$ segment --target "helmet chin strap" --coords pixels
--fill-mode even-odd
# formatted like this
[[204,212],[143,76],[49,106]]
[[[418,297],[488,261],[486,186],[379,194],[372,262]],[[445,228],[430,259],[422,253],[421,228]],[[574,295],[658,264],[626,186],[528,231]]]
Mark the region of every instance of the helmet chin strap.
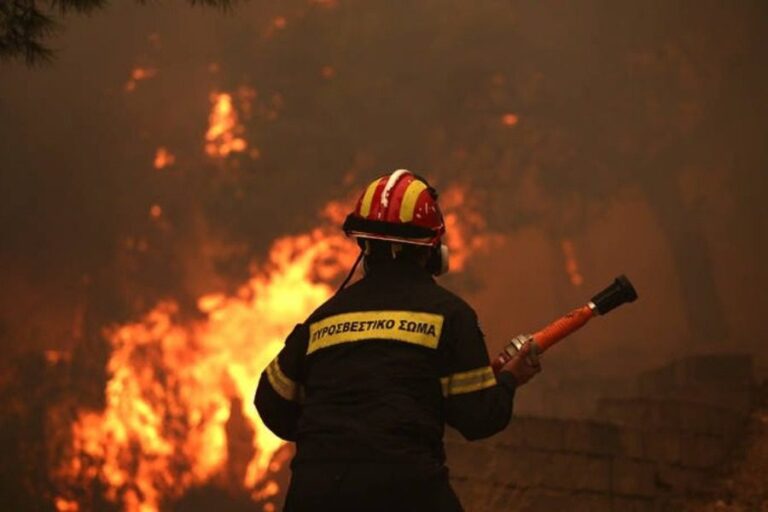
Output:
[[364,255],[368,252],[368,248],[366,243],[366,250],[361,250],[352,267],[350,271],[340,286],[335,293],[336,295],[343,290],[349,282],[354,274],[358,266]]
[[403,250],[403,246],[401,244],[397,243],[391,243],[390,246],[390,250],[393,261],[394,260],[398,258],[398,254]]

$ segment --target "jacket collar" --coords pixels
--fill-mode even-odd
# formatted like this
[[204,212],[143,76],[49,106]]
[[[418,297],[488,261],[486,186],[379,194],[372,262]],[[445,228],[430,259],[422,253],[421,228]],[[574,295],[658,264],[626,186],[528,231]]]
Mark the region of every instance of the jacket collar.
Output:
[[422,281],[429,280],[433,280],[432,275],[424,268],[420,266],[415,262],[408,260],[393,260],[385,262],[380,262],[368,269],[365,276],[375,279],[393,279],[402,278]]

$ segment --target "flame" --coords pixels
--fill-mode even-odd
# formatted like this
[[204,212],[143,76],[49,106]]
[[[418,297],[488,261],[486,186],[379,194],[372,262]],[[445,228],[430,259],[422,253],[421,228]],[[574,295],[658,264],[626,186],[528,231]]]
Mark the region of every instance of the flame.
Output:
[[458,271],[464,270],[467,262],[472,253],[479,250],[487,250],[498,243],[503,235],[488,232],[485,218],[475,208],[474,200],[470,199],[466,189],[458,185],[454,185],[447,188],[440,196],[440,202],[444,215],[444,220],[446,228],[446,243],[449,247],[450,269]]
[[77,502],[59,497],[55,499],[54,504],[58,512],[79,512],[80,508]]
[[160,170],[166,167],[173,165],[175,162],[175,156],[171,153],[165,147],[161,146],[156,151],[156,152],[153,164],[155,169]]
[[132,80],[138,81],[147,79],[152,77],[156,75],[157,71],[152,68],[145,68],[137,67],[132,70],[131,76]]
[[[184,323],[179,319],[179,307],[172,301],[161,303],[136,323],[114,327],[106,332],[113,350],[107,366],[111,376],[106,387],[106,409],[102,412],[81,412],[72,427],[73,455],[62,470],[69,481],[98,479],[108,490],[106,496],[129,512],[158,511],[163,499],[180,497],[188,488],[208,482],[234,464],[230,457],[241,456],[244,450],[228,450],[230,423],[237,417],[244,421],[249,452],[238,477],[240,486],[251,489],[270,471],[277,472],[285,461],[271,457],[283,443],[266,429],[252,405],[252,397],[259,374],[280,349],[288,332],[334,292],[329,283],[352,265],[358,249],[353,242],[331,227],[322,227],[301,235],[283,237],[273,243],[267,260],[234,295],[212,294],[199,298],[198,307],[206,316],[204,320]],[[255,497],[262,500],[279,493],[276,482],[269,481]],[[77,510],[77,502],[61,498],[57,501],[59,510]]]
[[[210,294],[200,297],[196,305],[205,318],[184,321],[174,300],[160,303],[139,321],[110,328],[106,332],[112,351],[107,367],[110,377],[105,390],[106,407],[102,412],[80,411],[71,429],[73,439],[70,456],[59,471],[69,488],[81,487],[82,482],[99,481],[107,490],[105,496],[128,512],[157,512],[164,500],[179,498],[189,489],[209,482],[222,475],[243,489],[253,489],[269,475],[278,472],[289,458],[285,456],[272,457],[284,443],[266,428],[251,403],[260,372],[278,354],[287,333],[334,293],[332,285],[350,268],[360,249],[337,229],[339,221],[351,209],[349,202],[331,202],[322,210],[327,224],[300,235],[283,237],[273,242],[265,262],[253,268],[253,276],[232,295]],[[471,252],[490,243],[488,236],[470,233],[484,225],[483,218],[467,209],[467,193],[462,187],[450,187],[444,194],[455,268],[462,268]],[[281,491],[275,480],[268,480],[251,494],[255,500],[267,500]],[[61,497],[56,501],[59,512],[78,510],[83,505],[68,497]],[[263,510],[275,509],[273,504],[266,503]],[[462,215],[455,213],[462,206]]]
[[247,147],[247,142],[241,136],[244,129],[239,122],[238,115],[234,107],[232,95],[227,93],[213,93],[210,98],[213,105],[209,118],[209,127],[205,136],[205,152],[212,158],[223,158],[234,152],[244,152]]
[[146,68],[136,66],[131,72],[130,78],[124,86],[124,90],[129,93],[134,91],[138,85],[139,82],[145,80],[149,79],[153,77],[157,74],[157,70],[154,68]]
[[578,263],[575,256],[575,248],[573,242],[569,239],[563,239],[561,245],[565,259],[565,269],[569,277],[571,284],[575,286],[580,286],[583,282],[583,277],[580,272],[578,267]]

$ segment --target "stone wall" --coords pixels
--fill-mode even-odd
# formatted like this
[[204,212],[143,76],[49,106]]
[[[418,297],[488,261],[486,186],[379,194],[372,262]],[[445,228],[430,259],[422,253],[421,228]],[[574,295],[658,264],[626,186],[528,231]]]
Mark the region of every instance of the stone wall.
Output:
[[676,505],[683,497],[707,494],[711,482],[740,440],[753,397],[753,372],[751,358],[740,355],[716,355],[686,358],[638,377],[637,396],[599,400],[593,420],[516,417],[506,430],[489,439],[478,442],[466,442],[455,432],[447,433],[446,446],[453,484],[467,511],[566,512],[575,511],[670,512],[679,510]]

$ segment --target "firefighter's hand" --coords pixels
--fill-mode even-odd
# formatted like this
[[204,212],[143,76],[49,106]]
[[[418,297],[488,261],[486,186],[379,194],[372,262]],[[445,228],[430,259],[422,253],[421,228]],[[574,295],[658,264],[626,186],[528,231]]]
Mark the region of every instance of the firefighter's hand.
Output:
[[501,371],[511,372],[515,378],[517,385],[521,386],[527,382],[538,373],[542,370],[537,353],[531,341],[527,341],[523,346],[519,352],[501,368]]

